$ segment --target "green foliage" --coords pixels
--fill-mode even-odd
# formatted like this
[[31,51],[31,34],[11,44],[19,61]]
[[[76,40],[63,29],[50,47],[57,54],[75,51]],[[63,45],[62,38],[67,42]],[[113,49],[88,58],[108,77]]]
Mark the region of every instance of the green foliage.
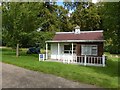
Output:
[[[2,6],[3,16],[2,14],[3,21],[2,26],[3,26],[2,30],[3,46],[4,44],[8,46],[15,47],[18,42],[20,45],[20,47],[26,47],[33,46],[34,44],[39,42],[40,43],[42,48],[46,47],[45,46],[45,40],[52,39],[53,35],[56,31],[67,31],[71,30],[70,21],[69,23],[67,15],[68,11],[63,8],[63,7],[55,5],[55,3],[52,4],[48,3],[38,3],[33,2],[29,3],[17,2],[6,2],[8,3],[3,3]],[[38,28],[39,30],[40,28],[40,32],[36,32]]]
[[100,29],[100,27],[101,21],[100,23],[101,18],[100,18],[98,10],[97,5],[94,4],[90,2],[65,2],[64,4],[66,8],[67,6],[68,10],[73,9],[71,10],[75,10],[74,11],[71,16],[70,19],[70,20],[73,26],[74,25],[79,25],[82,30],[93,30]]
[[81,26],[82,31],[83,30],[92,30],[103,29],[104,31],[104,39],[106,40],[105,45],[105,51],[109,51],[111,53],[120,53],[120,49],[119,51],[120,45],[120,34],[119,36],[120,32],[119,31],[120,27],[119,22],[120,24],[120,2],[102,2],[94,4],[89,2],[66,2],[64,3],[65,7],[67,7],[68,10],[74,10],[74,11],[71,16],[70,19],[70,23],[71,21],[72,25],[76,25],[76,24],[80,26]]
[[54,35],[54,33],[50,32],[44,32],[40,31],[42,32],[34,32],[29,34],[29,35],[31,39],[29,39],[28,43],[29,41],[28,46],[34,46],[35,43],[40,43],[40,48],[45,48],[45,41],[52,39]]
[[[2,14],[3,23],[2,21],[3,32],[2,32],[4,36],[3,37],[4,41],[8,44],[6,45],[9,45],[13,47],[18,43],[22,44],[20,43],[22,39],[22,38],[25,39],[22,36],[26,37],[24,35],[27,33],[31,33],[29,32],[36,30],[34,29],[38,28],[38,22],[34,21],[37,20],[37,16],[36,15],[38,12],[37,13],[35,9],[39,10],[41,7],[41,3],[38,3],[38,5],[35,3],[27,3],[15,2],[11,2],[13,3],[7,2],[9,3],[3,3],[2,5],[3,9],[2,7],[3,15]],[[35,6],[34,8],[31,6]],[[39,6],[39,7],[36,6],[40,5]]]
[[2,49],[2,62],[3,62],[15,65],[32,70],[47,73],[52,74],[66,78],[72,80],[76,81],[90,84],[95,85],[100,87],[109,88],[117,88],[118,86],[118,58],[112,57],[110,57],[112,55],[110,54],[105,53],[108,57],[108,58],[107,62],[106,67],[98,67],[86,66],[76,65],[66,64],[54,62],[39,62],[38,59],[38,55],[29,55],[25,54],[25,51],[23,51],[21,52],[21,56],[18,58],[14,56],[16,52],[10,49]]
[[[45,46],[45,40],[50,40],[54,36],[55,32],[61,31],[62,32],[68,31],[73,31],[74,27],[78,24],[81,28],[81,30],[92,30],[103,29],[104,31],[104,37],[106,41],[105,44],[105,50],[110,52],[113,53],[120,53],[120,50],[117,48],[120,48],[120,31],[119,33],[120,25],[119,27],[120,20],[119,16],[120,16],[119,10],[120,4],[120,2],[106,2],[94,4],[90,2],[64,2],[64,8],[61,6],[56,5],[56,3],[46,2],[37,3],[35,2],[26,3],[20,2],[6,2],[8,3],[3,2],[2,5],[2,32],[2,37],[3,45],[12,46],[10,47],[15,47],[17,43],[19,43],[21,48],[22,47],[27,47],[32,46],[36,43],[40,43],[42,48],[46,47]],[[69,16],[68,16],[69,10],[74,10],[69,18]],[[38,29],[40,29],[40,32],[37,32]]]
[[120,2],[105,2],[107,3],[103,2],[105,3],[101,3],[100,11],[98,12],[102,13],[100,15],[102,19],[102,27],[104,30],[104,37],[106,41],[106,45],[104,46],[109,47],[108,50],[110,53],[120,53],[119,47],[120,49],[119,35],[120,31],[119,33],[120,26],[119,23],[120,19],[119,15],[120,17]]
[[99,15],[98,16],[98,11],[96,6],[94,4],[90,3],[89,2],[89,6],[86,8],[84,8],[82,4],[80,4],[72,15],[71,18],[72,23],[75,24],[79,25],[80,26],[82,30],[95,30],[100,28],[100,24],[101,22],[100,21],[101,19]]

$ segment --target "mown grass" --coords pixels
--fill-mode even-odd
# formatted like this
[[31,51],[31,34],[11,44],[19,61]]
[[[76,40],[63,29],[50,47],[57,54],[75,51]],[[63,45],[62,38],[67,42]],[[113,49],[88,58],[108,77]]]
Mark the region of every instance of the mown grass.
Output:
[[22,54],[17,58],[15,55],[15,50],[7,49],[2,49],[2,62],[11,64],[22,67],[28,69],[41,72],[52,74],[59,76],[75,81],[86,83],[98,86],[98,87],[111,88],[117,88],[118,86],[118,58],[115,57],[109,58],[109,56],[107,62],[106,67],[98,67],[86,66],[76,65],[66,64],[55,62],[39,62],[38,59],[38,55],[27,55],[25,52],[25,50],[22,50],[20,54]]

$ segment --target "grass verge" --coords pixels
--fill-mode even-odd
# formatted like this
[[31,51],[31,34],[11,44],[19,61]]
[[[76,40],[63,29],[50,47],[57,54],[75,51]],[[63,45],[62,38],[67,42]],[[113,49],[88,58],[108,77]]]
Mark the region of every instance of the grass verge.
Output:
[[9,49],[11,48],[7,49],[3,48],[5,49],[0,50],[0,53],[2,53],[2,62],[15,65],[18,66],[28,69],[32,70],[46,73],[51,74],[52,74],[66,78],[71,80],[85,83],[95,85],[100,87],[109,88],[117,88],[118,86],[118,58],[115,57],[109,58],[109,55],[108,58],[106,67],[98,67],[86,66],[76,65],[66,64],[55,62],[39,62],[38,59],[38,55],[27,55],[24,50],[20,52],[21,55],[17,58],[15,55],[15,50]]

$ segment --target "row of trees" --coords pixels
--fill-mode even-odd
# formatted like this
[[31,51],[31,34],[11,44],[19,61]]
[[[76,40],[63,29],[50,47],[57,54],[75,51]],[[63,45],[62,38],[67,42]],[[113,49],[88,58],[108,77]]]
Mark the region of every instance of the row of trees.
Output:
[[95,4],[88,2],[66,2],[68,3],[64,3],[65,7],[67,7],[68,10],[73,9],[75,10],[72,14],[70,18],[71,19],[71,23],[73,24],[77,24],[82,27],[81,28],[81,29],[86,30],[95,30],[100,29],[104,30],[104,37],[106,41],[105,44],[105,48],[104,46],[105,51],[109,51],[111,53],[120,53],[120,43],[119,39],[120,37],[119,35],[120,31],[119,33],[120,27],[120,2],[100,2]]
[[[11,47],[16,47],[16,44],[19,44],[21,48],[22,47],[29,47],[35,44],[35,43],[39,43],[41,44],[41,48],[45,48],[44,45],[46,40],[52,39],[56,31],[72,31],[77,24],[81,27],[81,30],[92,30],[103,29],[104,31],[106,41],[105,45],[105,49],[110,52],[113,53],[120,53],[119,49],[118,48],[120,44],[118,40],[119,26],[119,13],[120,3],[116,2],[117,3],[100,3],[94,4],[90,2],[64,2],[64,7],[56,5],[56,3],[46,2],[25,2],[9,2],[5,3],[6,2],[2,3],[2,29],[2,40],[4,45],[13,46]],[[74,12],[69,16],[68,14],[70,10],[74,10]]]
[[[2,21],[3,30],[2,28],[3,38],[3,44],[6,44],[10,46],[15,47],[16,44],[18,43],[22,44],[20,46],[22,47],[31,45],[31,43],[32,41],[33,43],[37,41],[39,42],[43,42],[44,39],[43,38],[47,39],[51,39],[51,37],[49,36],[53,35],[56,31],[68,31],[72,28],[69,28],[70,21],[69,23],[68,20],[68,16],[67,18],[68,10],[66,10],[61,6],[54,5],[56,4],[54,3],[34,3],[30,3],[16,2],[18,3],[12,2],[13,3],[8,2],[6,3],[2,3],[2,12],[3,12],[2,16],[3,22]],[[23,43],[21,43],[26,41],[28,41],[28,43]],[[45,34],[46,37],[45,38],[43,34]],[[37,40],[34,41],[35,37]],[[37,31],[39,31],[40,30],[39,34]],[[29,45],[26,44],[30,43]],[[40,36],[39,38],[37,37]],[[48,34],[50,33],[50,35]],[[41,38],[43,39],[40,39]]]
[[106,41],[105,46],[105,50],[110,52],[111,53],[120,53],[120,34],[119,36],[120,32],[120,2],[109,2],[104,3],[101,3],[102,6],[104,6],[100,8],[100,12],[101,12],[100,14],[102,22],[102,27],[104,31],[104,36]]

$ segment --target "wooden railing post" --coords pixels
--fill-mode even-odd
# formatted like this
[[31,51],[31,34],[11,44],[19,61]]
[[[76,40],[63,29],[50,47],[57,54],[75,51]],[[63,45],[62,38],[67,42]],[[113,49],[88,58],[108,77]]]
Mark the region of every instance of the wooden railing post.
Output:
[[58,54],[57,52],[58,56],[57,54],[57,59],[60,60],[60,43],[58,43]]
[[77,56],[76,54],[75,64],[77,61]]
[[48,43],[46,43],[46,61],[48,58]]
[[73,42],[72,45],[72,60],[71,60],[73,63]]
[[19,44],[17,44],[16,51],[16,57],[20,56],[19,55]]
[[43,61],[45,61],[45,54],[41,54],[43,55]]
[[105,56],[103,54],[102,59],[102,64],[104,68],[105,66]]
[[86,67],[86,56],[85,54],[84,60],[84,64]]
[[39,62],[40,60],[40,53],[39,55]]
[[62,55],[63,61],[64,64],[65,62],[65,57],[66,56]]
[[69,55],[68,54],[67,61],[68,65],[70,63],[70,59],[71,59]]

